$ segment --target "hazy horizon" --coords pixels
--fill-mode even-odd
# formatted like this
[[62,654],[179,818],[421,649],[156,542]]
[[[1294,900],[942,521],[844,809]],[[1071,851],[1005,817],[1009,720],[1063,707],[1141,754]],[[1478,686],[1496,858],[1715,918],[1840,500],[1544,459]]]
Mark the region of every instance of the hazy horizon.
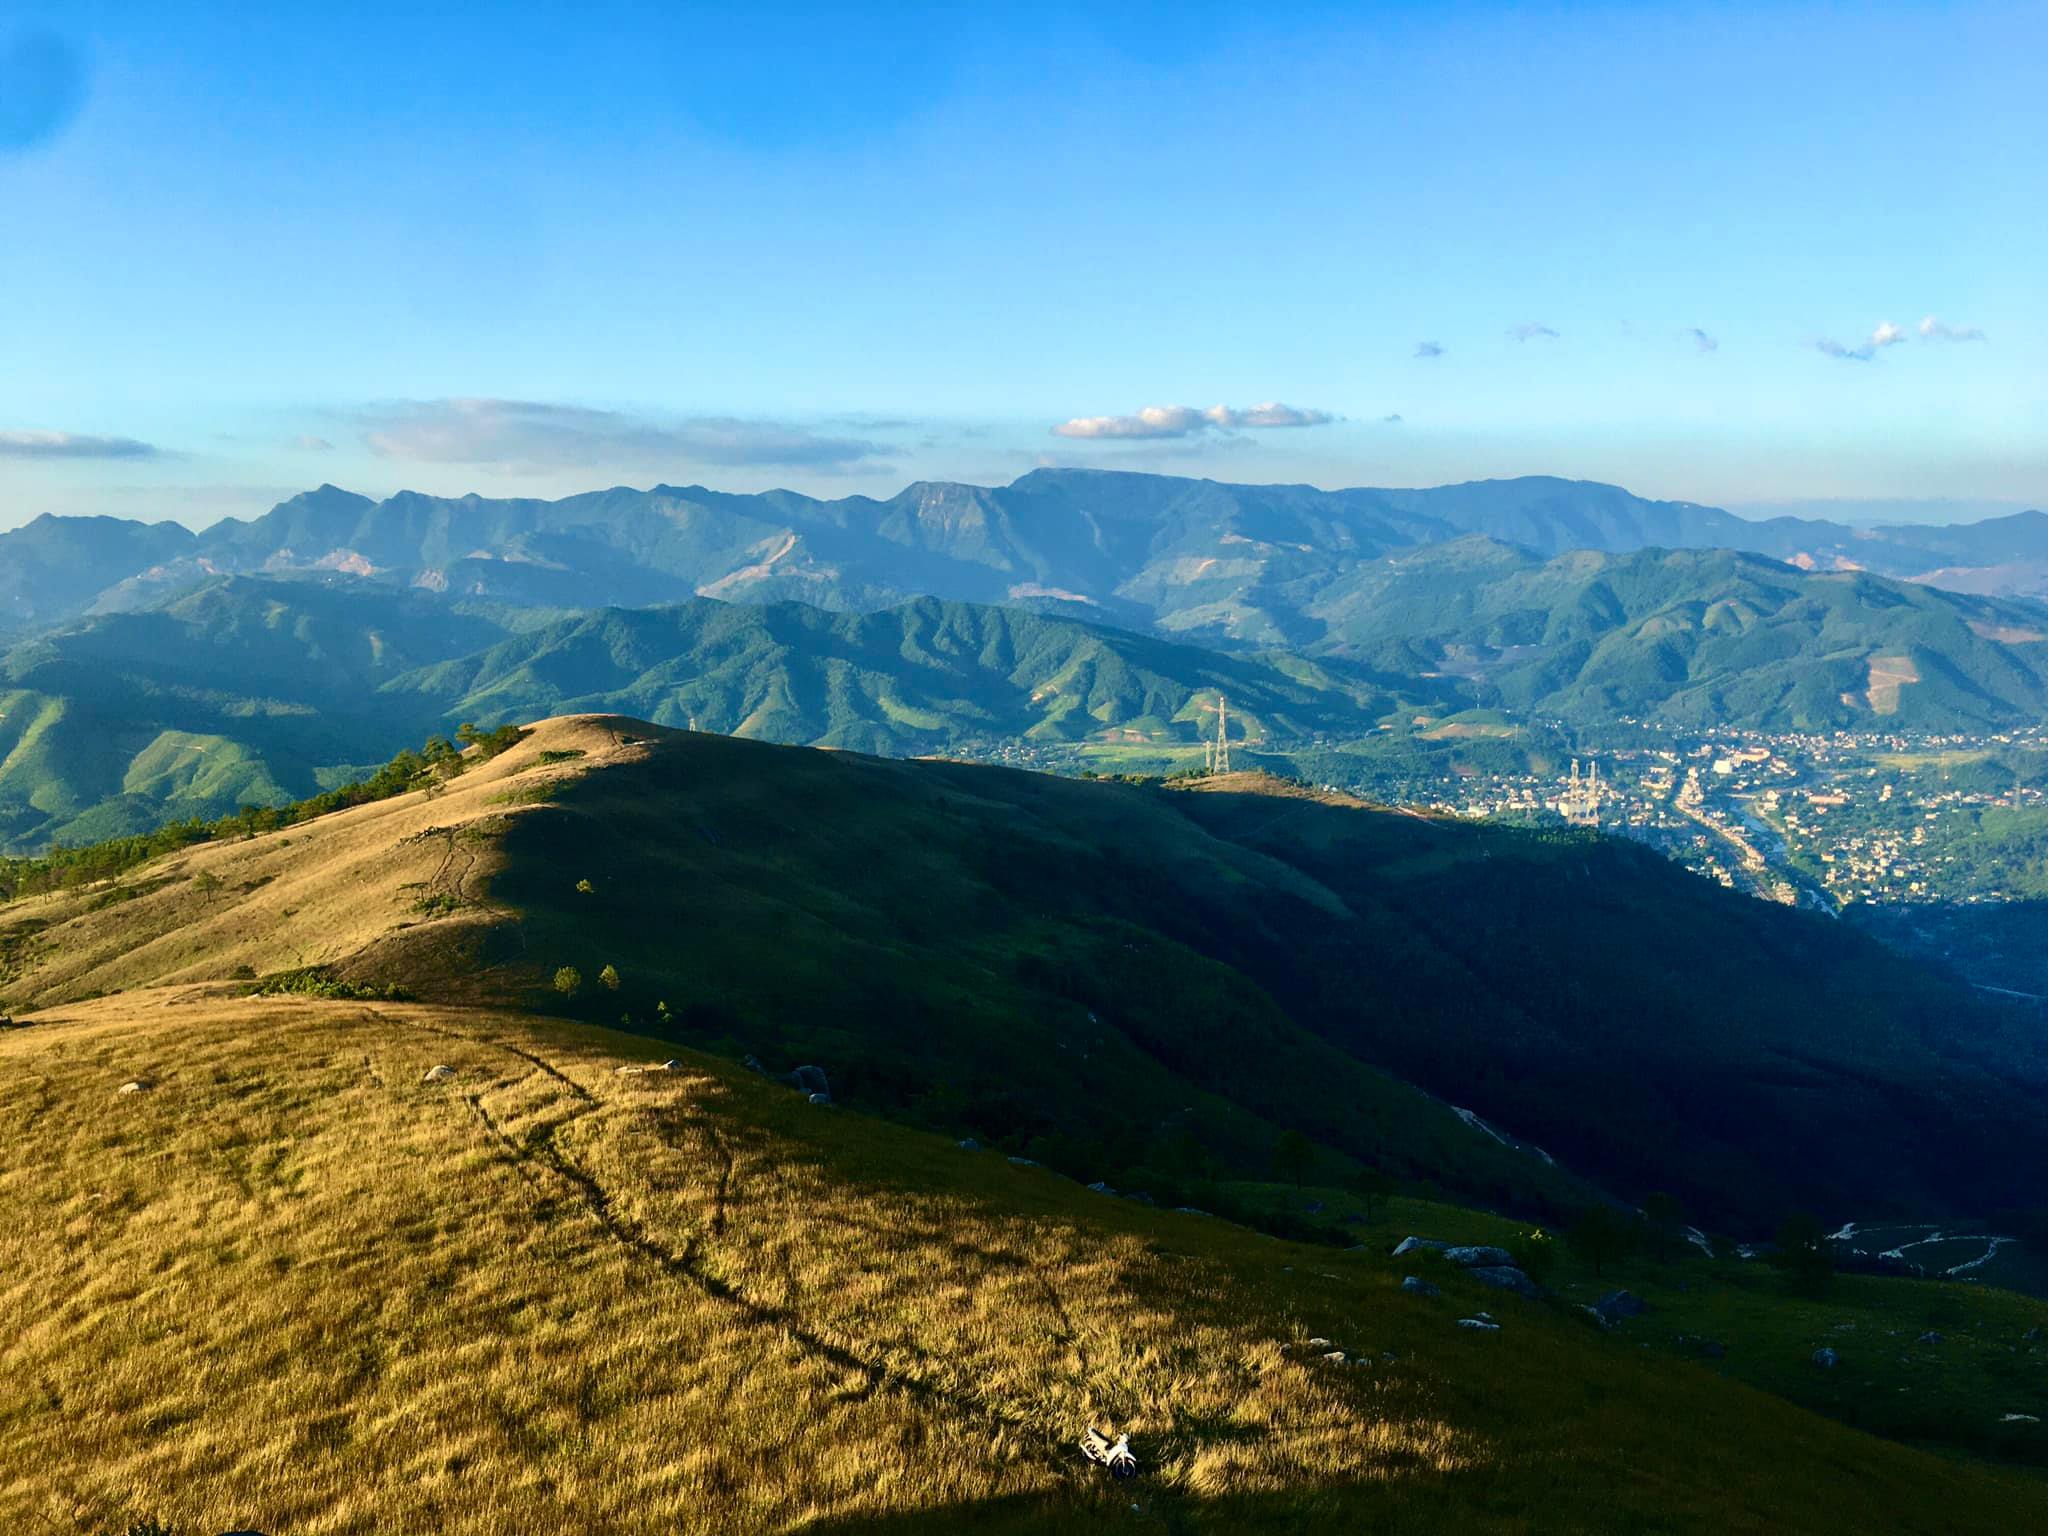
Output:
[[2048,34],[2040,5],[1847,13],[1806,6],[1692,12],[1308,6],[1257,19],[1220,6],[1040,7],[850,13],[830,6],[503,14],[489,26],[372,3],[351,18],[89,1],[9,11],[0,38],[0,199],[29,238],[0,246],[0,287],[13,295],[0,380],[0,527],[49,511],[213,520],[319,481],[542,497],[655,477],[881,496],[916,478],[1002,483],[1044,461],[1316,485],[1415,485],[1547,473],[1723,506],[1792,501],[2048,503],[2047,303],[2032,267],[2048,202],[2048,107],[2031,76]]

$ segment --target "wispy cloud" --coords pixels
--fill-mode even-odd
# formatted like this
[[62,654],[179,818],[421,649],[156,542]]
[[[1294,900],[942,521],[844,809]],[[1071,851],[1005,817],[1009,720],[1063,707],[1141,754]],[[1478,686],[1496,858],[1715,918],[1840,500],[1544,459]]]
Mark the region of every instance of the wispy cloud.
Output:
[[161,451],[153,445],[133,438],[84,435],[64,432],[23,430],[0,430],[0,457],[54,460],[131,460],[157,457]]
[[487,464],[528,471],[573,467],[666,465],[683,462],[719,467],[783,467],[835,472],[872,467],[884,448],[866,439],[823,434],[790,424],[728,417],[700,417],[665,423],[617,412],[540,402],[487,399],[452,399],[400,403],[363,413],[364,444],[381,457],[421,462]]
[[1692,340],[1696,349],[1702,353],[1712,353],[1718,350],[1718,339],[1700,327],[1691,327],[1681,333]]
[[1268,402],[1244,408],[1217,405],[1204,410],[1178,405],[1144,407],[1133,415],[1073,418],[1052,428],[1054,436],[1083,439],[1144,439],[1183,438],[1209,430],[1265,429],[1307,427],[1329,424],[1338,418],[1325,411],[1292,407],[1276,402]]
[[1524,343],[1537,339],[1557,339],[1560,333],[1546,324],[1531,321],[1515,325],[1508,330],[1507,335],[1515,341]]
[[1941,321],[1933,315],[1928,315],[1919,323],[1918,332],[1923,339],[1950,342],[1973,342],[1986,340],[1985,332],[1977,327],[1956,327]]
[[0,153],[28,150],[59,135],[75,116],[86,94],[86,73],[77,51],[55,34],[40,30],[27,30],[0,38]]
[[1400,413],[1389,413],[1381,418],[1382,424],[1394,425],[1402,423],[1404,418]]
[[1823,354],[1839,360],[1865,362],[1871,361],[1879,351],[1905,342],[1908,338],[1904,329],[1889,320],[1879,324],[1862,344],[1853,346],[1825,337],[1817,339],[1812,345]]
[[1434,359],[1445,355],[1446,349],[1436,341],[1424,340],[1416,343],[1413,354],[1414,359]]
[[310,452],[323,452],[330,451],[335,447],[332,442],[322,437],[312,434],[300,434],[292,440],[291,445],[296,450]]

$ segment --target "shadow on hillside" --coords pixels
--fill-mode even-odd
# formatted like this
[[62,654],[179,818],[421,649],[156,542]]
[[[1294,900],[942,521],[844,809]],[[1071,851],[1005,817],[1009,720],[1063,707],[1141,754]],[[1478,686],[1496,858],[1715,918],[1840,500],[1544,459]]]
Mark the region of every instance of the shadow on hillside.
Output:
[[1314,1486],[1277,1494],[1248,1494],[1205,1499],[1161,1488],[1141,1477],[1124,1483],[1091,1476],[1088,1487],[1044,1496],[1012,1496],[945,1506],[935,1510],[841,1517],[805,1526],[808,1536],[950,1536],[957,1532],[1010,1533],[1066,1532],[1115,1522],[1116,1528],[1132,1531],[1306,1533],[1383,1528],[1397,1505],[1405,1510],[1398,1529],[1417,1532],[1438,1527],[1386,1484],[1345,1483]]
[[[1635,844],[1574,831],[1470,825],[1361,809],[1275,788],[1188,794],[955,764],[879,760],[695,735],[666,741],[649,759],[588,776],[509,829],[492,897],[521,914],[515,933],[537,995],[561,964],[587,976],[616,963],[623,990],[585,989],[572,1013],[636,1028],[672,1004],[678,1027],[649,1032],[775,1061],[824,1064],[844,1102],[959,1126],[983,1139],[1084,1138],[1088,1168],[1146,1176],[1176,1145],[1168,1131],[1116,1154],[1127,1126],[1174,1126],[1202,1092],[1402,1177],[1428,1177],[1492,1207],[1543,1210],[1561,1186],[1547,1159],[1507,1155],[1386,1088],[1378,1072],[1417,1085],[1629,1198],[1665,1189],[1703,1223],[1762,1233],[1797,1209],[1870,1218],[2019,1204],[2048,1145],[2048,1122],[2004,1069],[2001,1022],[1979,998],[1842,924],[1725,891]],[[1195,1138],[1241,1168],[1258,1164],[1267,1133],[1213,1115]]]

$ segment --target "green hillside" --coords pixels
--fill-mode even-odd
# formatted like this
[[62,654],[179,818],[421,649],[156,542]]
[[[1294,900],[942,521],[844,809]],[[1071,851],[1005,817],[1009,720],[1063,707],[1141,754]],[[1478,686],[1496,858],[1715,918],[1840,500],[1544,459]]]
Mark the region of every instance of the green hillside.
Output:
[[1692,727],[1815,729],[1886,724],[1905,730],[1983,729],[2039,718],[2048,710],[2048,607],[1967,597],[1857,572],[1809,573],[1757,556],[1721,551],[1576,552],[1544,562],[1502,544],[1463,541],[1368,565],[1314,595],[1307,608],[1326,628],[1315,649],[1358,658],[1393,674],[1456,674],[1481,702],[1591,725],[1630,717]]
[[[477,610],[368,586],[236,578],[212,583],[159,607],[103,616],[0,654],[0,848],[23,851],[144,831],[173,819],[226,815],[244,804],[278,805],[333,785],[436,732],[578,710],[605,710],[760,738],[910,756],[991,740],[1095,746],[1192,759],[1226,695],[1238,743],[1263,746],[1369,733],[1402,700],[1390,686],[1354,664],[1287,656],[1231,656],[1040,613],[924,600],[875,614],[830,613],[796,604],[742,606],[701,599],[673,607],[557,617],[544,610]],[[1405,690],[1426,702],[1435,692],[1425,681]]]
[[554,968],[619,969],[618,993],[586,992],[576,1006],[647,1028],[666,1002],[679,1039],[714,1038],[734,1053],[832,1066],[853,1100],[997,1140],[1089,1179],[1187,1193],[1210,1155],[1244,1167],[1288,1124],[1352,1161],[1385,1162],[1487,1200],[1527,1199],[1539,1155],[1522,1153],[1509,1180],[1456,1154],[1416,1162],[1348,1061],[1392,1072],[1629,1198],[1671,1189],[1704,1218],[1761,1233],[1798,1207],[1840,1219],[1896,1211],[1977,1213],[2031,1201],[2019,1145],[2048,1147],[2048,1119],[2015,1077],[2047,1080],[2039,1049],[2003,1015],[1826,919],[1761,905],[1700,881],[1634,845],[1395,814],[1242,776],[1210,793],[1080,782],[950,764],[889,762],[693,735],[664,739],[646,758],[565,784],[508,830],[492,898],[519,913],[487,951],[539,1006]]
[[1120,743],[1186,749],[1214,730],[1216,697],[1227,695],[1235,739],[1254,743],[1367,733],[1400,701],[1356,667],[1280,655],[1231,656],[1031,611],[925,599],[872,614],[846,614],[790,603],[755,607],[704,601],[652,610],[608,610],[520,634],[473,656],[432,666],[387,684],[387,693],[429,699],[444,717],[494,723],[568,712],[617,712],[666,724],[783,742],[910,756],[971,740]]

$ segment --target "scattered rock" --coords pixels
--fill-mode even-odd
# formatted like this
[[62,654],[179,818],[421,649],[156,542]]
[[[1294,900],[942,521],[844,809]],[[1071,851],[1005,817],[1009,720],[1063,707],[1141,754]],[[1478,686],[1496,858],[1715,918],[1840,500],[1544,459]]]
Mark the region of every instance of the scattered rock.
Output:
[[1626,1290],[1616,1290],[1600,1298],[1589,1308],[1605,1323],[1611,1326],[1629,1318],[1637,1316],[1649,1310],[1647,1304]]
[[756,1056],[749,1054],[743,1058],[742,1065],[744,1069],[765,1075],[765,1067]]
[[1512,1265],[1497,1266],[1478,1266],[1467,1269],[1468,1275],[1486,1285],[1515,1292],[1532,1298],[1540,1296],[1541,1290],[1526,1273]]
[[137,1094],[151,1091],[154,1085],[149,1080],[141,1079],[135,1079],[124,1083],[117,1089],[117,1093],[123,1095]]
[[1927,1345],[1938,1345],[1945,1342],[1944,1337],[1940,1332],[1930,1330],[1921,1334],[1916,1340],[1916,1344]]
[[1427,1250],[1440,1252],[1446,1249],[1449,1245],[1441,1241],[1411,1236],[1405,1238],[1392,1251],[1392,1256],[1399,1257],[1415,1252]]
[[970,1137],[962,1139],[956,1144],[958,1149],[971,1152],[980,1151],[979,1141]]
[[1458,1319],[1458,1326],[1462,1328],[1483,1331],[1500,1331],[1500,1324],[1480,1317]]
[[671,1058],[660,1064],[660,1070],[672,1073],[683,1070],[683,1065],[679,1060]]
[[1009,1156],[1008,1161],[1013,1165],[1024,1167],[1035,1167],[1039,1166],[1037,1161],[1026,1157],[1018,1156]]
[[1331,1339],[1320,1337],[1312,1337],[1306,1341],[1306,1346],[1311,1349],[1320,1350],[1328,1349],[1331,1345]]
[[1320,1200],[1310,1200],[1305,1203],[1304,1210],[1308,1215],[1320,1214],[1325,1208],[1324,1202]]
[[454,1068],[445,1064],[439,1064],[428,1069],[423,1075],[421,1081],[426,1082],[438,1082],[452,1080],[457,1075]]
[[2005,1413],[1999,1422],[2008,1423],[2037,1423],[2041,1421],[2038,1416],[2022,1413]]
[[1209,1216],[1212,1214],[1205,1210],[1190,1206],[1182,1206],[1174,1208],[1177,1213],[1201,1216]]
[[1325,1353],[1322,1357],[1325,1361],[1334,1364],[1343,1364],[1347,1358],[1345,1353],[1340,1350],[1333,1350]]
[[1403,1291],[1429,1298],[1434,1298],[1441,1295],[1440,1287],[1418,1276],[1408,1275],[1402,1280],[1401,1287]]
[[1450,1262],[1469,1268],[1514,1268],[1516,1261],[1507,1250],[1490,1246],[1455,1246],[1442,1249],[1443,1257]]
[[813,1106],[826,1107],[831,1107],[833,1101],[829,1093],[823,1092],[813,1092],[808,1095],[807,1102]]
[[1831,1347],[1823,1347],[1813,1352],[1811,1358],[1814,1365],[1823,1369],[1833,1369],[1839,1364],[1840,1358],[1837,1352]]
[[1086,1186],[1090,1191],[1112,1197],[1116,1196],[1118,1192],[1104,1181],[1097,1181]]
[[2026,1330],[2022,1337],[2022,1342],[2033,1343],[2041,1342],[2044,1337],[2044,1331],[2042,1327],[2037,1325]]
[[806,1096],[823,1095],[829,1100],[830,1094],[829,1084],[824,1070],[814,1065],[799,1065],[784,1078]]

